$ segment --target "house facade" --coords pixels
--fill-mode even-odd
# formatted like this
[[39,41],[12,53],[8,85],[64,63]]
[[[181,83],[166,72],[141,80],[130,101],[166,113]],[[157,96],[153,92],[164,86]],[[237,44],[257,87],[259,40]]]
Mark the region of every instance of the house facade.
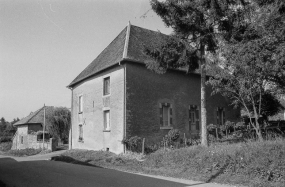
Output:
[[[171,129],[177,129],[188,138],[199,135],[201,129],[200,116],[200,100],[201,96],[200,91],[200,74],[196,72],[189,74],[182,70],[170,70],[166,73],[162,75],[154,73],[145,67],[145,62],[150,59],[144,54],[144,48],[157,45],[160,38],[165,36],[160,33],[135,26],[129,24],[101,53],[98,57],[75,78],[68,87],[72,90],[72,107],[71,111],[72,119],[72,127],[70,133],[70,148],[75,149],[109,150],[116,153],[124,152],[124,146],[121,141],[126,137],[139,136],[145,138],[147,143],[155,143],[162,140],[162,138]],[[211,88],[207,86],[207,116],[208,124],[223,124],[226,120],[235,121],[239,120],[240,114],[239,110],[233,109],[229,104],[228,100],[220,95],[211,95]]]

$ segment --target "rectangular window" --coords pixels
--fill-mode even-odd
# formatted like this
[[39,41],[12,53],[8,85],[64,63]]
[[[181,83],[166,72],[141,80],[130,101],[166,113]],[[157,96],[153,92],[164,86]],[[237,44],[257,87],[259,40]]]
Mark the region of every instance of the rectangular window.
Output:
[[22,145],[24,140],[22,139],[25,137],[21,136],[21,143]]
[[79,126],[79,141],[83,141],[83,128],[81,123]]
[[104,111],[104,130],[108,130],[106,131],[110,130],[110,112],[111,111],[108,110]]
[[225,121],[225,109],[222,107],[218,107],[217,110],[217,125],[219,126],[224,125]]
[[199,107],[196,105],[190,105],[189,108],[189,130],[200,130],[199,114]]
[[103,88],[104,86],[103,90],[104,94],[103,92],[104,95],[109,95],[110,93],[110,77],[106,77],[105,79],[104,77],[104,81],[103,85],[104,83]]
[[81,96],[83,95],[79,96],[79,113],[82,113],[83,111],[83,96]]
[[170,127],[172,124],[172,105],[169,103],[161,103],[160,106],[160,123],[161,127]]

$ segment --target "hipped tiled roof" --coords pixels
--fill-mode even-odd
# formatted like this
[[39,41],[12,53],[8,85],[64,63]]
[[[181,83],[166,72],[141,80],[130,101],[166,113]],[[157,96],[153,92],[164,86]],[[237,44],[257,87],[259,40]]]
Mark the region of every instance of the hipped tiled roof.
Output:
[[144,53],[144,47],[154,47],[158,45],[162,37],[168,37],[160,32],[153,31],[139,27],[135,26],[129,24],[126,28],[124,28],[118,36],[100,53],[96,59],[91,62],[67,87],[72,87],[78,83],[88,78],[105,69],[117,64],[123,60],[126,60],[141,63],[143,63],[150,58]]
[[[41,108],[27,116],[27,117],[22,118],[22,119],[14,124],[14,126],[24,125],[29,124],[35,123],[39,123],[43,124],[44,122],[44,107]],[[45,108],[46,116],[52,113],[54,109],[54,107],[52,106],[45,106]]]

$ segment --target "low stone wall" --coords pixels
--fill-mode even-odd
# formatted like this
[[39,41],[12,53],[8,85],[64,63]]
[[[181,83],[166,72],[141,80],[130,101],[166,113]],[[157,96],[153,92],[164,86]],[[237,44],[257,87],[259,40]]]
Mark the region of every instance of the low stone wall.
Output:
[[[37,140],[37,135],[32,134],[22,135],[23,134],[19,135],[18,134],[14,136],[13,142],[12,149],[21,149],[32,148],[36,149],[43,148],[48,150],[55,151],[57,146],[57,140],[52,138],[48,139],[47,138],[43,144],[43,142],[42,140],[40,141]],[[23,142],[21,141],[21,137],[23,137]]]

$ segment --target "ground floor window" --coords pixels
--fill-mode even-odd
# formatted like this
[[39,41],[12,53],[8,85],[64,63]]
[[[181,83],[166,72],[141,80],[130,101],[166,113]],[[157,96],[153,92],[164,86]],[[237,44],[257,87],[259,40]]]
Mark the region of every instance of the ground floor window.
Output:
[[199,113],[199,107],[196,105],[189,105],[189,131],[194,130],[200,130],[200,126]]
[[168,127],[172,126],[172,112],[173,114],[172,108],[172,104],[168,103],[160,103],[159,108],[160,106],[160,126],[163,127]]
[[24,137],[22,136],[20,137],[21,143],[22,145],[24,142]]
[[79,141],[83,141],[83,127],[81,123],[79,126]]
[[110,110],[105,110],[103,114],[104,116],[104,130],[109,131],[110,129]]
[[225,108],[221,107],[218,107],[216,111],[217,118],[216,116],[217,121],[217,125],[220,126],[225,124]]

